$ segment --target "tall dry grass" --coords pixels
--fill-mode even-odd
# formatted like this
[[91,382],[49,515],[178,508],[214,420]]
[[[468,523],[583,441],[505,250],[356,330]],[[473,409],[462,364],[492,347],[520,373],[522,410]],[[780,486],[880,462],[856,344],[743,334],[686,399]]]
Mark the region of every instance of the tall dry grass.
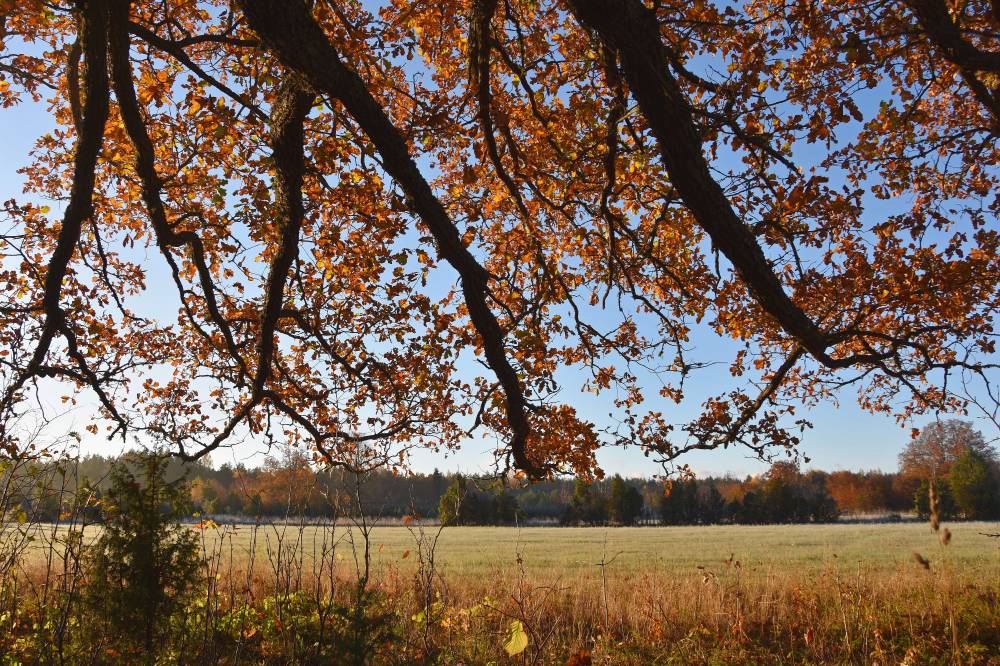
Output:
[[[204,521],[199,525],[202,553],[200,583],[179,616],[168,618],[171,638],[156,655],[141,656],[152,663],[205,664],[503,664],[841,664],[1000,664],[1000,578],[954,557],[955,538],[948,527],[927,528],[927,547],[899,566],[844,566],[833,553],[822,565],[806,568],[789,550],[790,564],[746,565],[736,558],[706,555],[701,565],[682,569],[626,564],[615,544],[607,542],[581,566],[555,566],[521,543],[521,532],[512,532],[511,555],[473,569],[442,566],[445,528],[412,524],[405,549],[385,558],[376,520],[353,506],[341,520],[296,525],[293,521],[235,526]],[[92,631],[79,592],[87,583],[86,544],[94,535],[88,494],[66,493],[48,479],[64,508],[62,525],[42,525],[6,506],[0,540],[0,658],[4,663],[135,664],[139,656],[117,652]],[[469,537],[481,539],[484,530],[472,530]],[[634,530],[635,539],[655,531]]]
[[[520,556],[474,575],[446,573],[436,569],[435,528],[413,529],[413,549],[396,563],[373,564],[370,526],[329,524],[319,525],[262,524],[242,527],[239,536],[232,526],[209,526],[203,533],[204,584],[180,631],[189,632],[165,661],[180,663],[312,663],[321,656],[333,663],[352,663],[343,651],[347,633],[366,630],[367,617],[350,618],[361,588],[371,595],[365,612],[383,617],[379,642],[362,663],[560,664],[581,653],[601,664],[693,663],[933,663],[994,664],[1000,651],[1000,599],[997,581],[950,567],[945,549],[928,530],[929,569],[916,562],[893,573],[860,565],[851,572],[834,565],[803,574],[780,566],[750,572],[735,558],[719,559],[690,573],[617,567],[612,553],[602,565],[572,572],[537,568]],[[51,604],[53,583],[67,591],[74,569],[36,565],[20,571],[19,603],[23,610]],[[55,631],[80,624],[64,595],[62,605],[48,608],[47,615]],[[515,620],[529,638],[526,650],[512,657],[503,650]],[[18,632],[22,637],[31,632],[23,625]],[[67,640],[56,633],[53,645]]]

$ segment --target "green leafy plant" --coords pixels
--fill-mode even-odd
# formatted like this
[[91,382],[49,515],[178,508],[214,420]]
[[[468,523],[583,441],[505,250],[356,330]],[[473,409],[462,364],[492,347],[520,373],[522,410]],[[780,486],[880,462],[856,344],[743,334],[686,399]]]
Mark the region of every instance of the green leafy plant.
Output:
[[956,507],[966,518],[985,519],[997,517],[1000,504],[997,500],[998,485],[989,459],[970,447],[955,460],[949,475],[949,484]]

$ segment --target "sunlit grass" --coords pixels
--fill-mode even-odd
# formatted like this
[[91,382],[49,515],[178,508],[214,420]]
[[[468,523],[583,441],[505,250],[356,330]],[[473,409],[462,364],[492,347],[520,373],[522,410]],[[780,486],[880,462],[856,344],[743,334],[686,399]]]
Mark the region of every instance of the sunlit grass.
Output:
[[[960,522],[948,524],[954,537],[947,549],[942,549],[926,523],[663,527],[610,528],[598,527],[446,527],[441,533],[436,554],[439,569],[455,575],[478,576],[521,559],[526,567],[538,572],[583,573],[612,558],[614,572],[690,574],[700,567],[716,568],[732,557],[747,574],[787,571],[796,575],[809,575],[828,570],[853,571],[860,568],[871,574],[887,574],[910,568],[914,550],[934,561],[946,556],[950,564],[970,573],[995,574],[1000,571],[1000,540],[983,534],[1000,532],[1000,522]],[[256,528],[252,525],[223,525],[203,530],[208,547],[221,539],[237,555],[248,557],[253,542],[259,560],[281,539],[286,545],[300,543],[308,558],[323,530],[330,539],[329,528],[264,523]],[[375,565],[408,567],[411,560],[403,554],[414,550],[414,534],[420,527],[376,526],[371,531],[371,555]],[[351,542],[361,549],[360,529],[343,523],[332,532],[343,560],[353,558]],[[424,533],[436,533],[437,526],[423,526]],[[98,528],[89,528],[85,536],[92,539]],[[40,532],[48,532],[53,528],[40,525]]]
[[[563,664],[576,650],[587,649],[600,664],[697,663],[944,663],[993,664],[989,656],[1000,644],[1000,540],[981,534],[1000,532],[999,523],[949,523],[952,541],[945,547],[926,523],[878,524],[609,528],[552,528],[451,527],[441,531],[430,572],[428,539],[422,549],[415,537],[438,535],[437,526],[375,526],[367,543],[373,566],[368,585],[391,618],[391,630],[400,642],[385,646],[381,663],[417,663],[433,648],[445,663],[507,663],[502,646],[512,618],[522,623],[531,640],[525,653],[538,663]],[[192,618],[194,635],[227,631],[233,616],[253,619],[239,631],[258,659],[286,659],[290,620],[298,632],[316,623],[314,597],[349,603],[363,567],[365,540],[357,525],[211,525],[200,531],[218,609],[206,625],[198,605]],[[59,548],[46,546],[66,529],[40,524],[22,570],[36,583],[21,590],[44,590],[43,581],[60,580]],[[46,607],[36,601],[24,605],[29,619]],[[913,560],[914,551],[931,562],[928,570]],[[434,623],[425,630],[421,619],[430,613]],[[90,528],[86,540],[95,538],[99,530]],[[210,649],[227,650],[225,640]]]

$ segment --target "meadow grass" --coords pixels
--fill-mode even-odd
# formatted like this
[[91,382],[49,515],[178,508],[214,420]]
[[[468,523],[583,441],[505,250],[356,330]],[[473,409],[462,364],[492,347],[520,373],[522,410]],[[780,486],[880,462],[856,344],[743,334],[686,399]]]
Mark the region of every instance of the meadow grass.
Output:
[[[368,585],[378,600],[366,613],[388,618],[388,636],[368,663],[565,664],[581,651],[598,664],[736,664],[755,663],[1000,664],[1000,540],[981,534],[1000,532],[1000,523],[948,523],[953,537],[946,547],[926,523],[614,528],[499,527],[447,527],[439,534],[437,526],[374,526],[367,538],[372,566]],[[226,525],[200,530],[211,585],[203,602],[186,615],[190,626],[176,633],[181,644],[187,635],[206,637],[176,648],[191,663],[311,663],[324,654],[315,632],[330,621],[318,619],[316,601],[326,599],[350,605],[364,558],[363,530],[356,526]],[[529,646],[514,658],[503,650],[513,622],[521,624]],[[24,572],[38,572],[44,565],[41,548],[27,555]],[[930,562],[927,569],[914,559],[914,552]],[[342,619],[328,625],[346,632]]]
[[[591,570],[614,557],[614,571],[671,574],[696,572],[697,566],[715,568],[731,557],[748,573],[784,571],[796,575],[811,575],[826,570],[852,571],[859,568],[873,574],[889,574],[912,567],[912,552],[920,552],[932,561],[946,554],[951,565],[971,574],[1000,574],[1000,540],[985,535],[1000,532],[999,522],[960,522],[948,524],[954,538],[944,552],[925,522],[810,525],[733,525],[665,527],[447,527],[441,532],[436,552],[438,570],[457,576],[480,576],[521,559],[532,570],[575,574]],[[328,528],[279,524],[225,525],[203,531],[209,548],[222,539],[238,556],[247,557],[253,544],[258,560],[266,558],[268,548],[275,548],[280,536],[304,550],[306,557],[317,548],[317,542]],[[372,562],[377,566],[408,566],[418,528],[431,535],[439,528],[429,525],[414,527],[375,525],[370,534]],[[344,522],[334,531],[343,558],[348,558],[351,540],[360,545],[360,529]],[[87,529],[87,540],[95,538],[98,528]],[[39,531],[51,531],[51,526],[41,525]]]
[[[438,546],[439,566],[449,574],[474,577],[505,563],[515,562],[519,553],[527,568],[574,573],[592,569],[602,561],[614,558],[614,569],[621,572],[666,573],[693,572],[699,566],[717,566],[731,557],[740,561],[745,572],[783,570],[800,575],[816,573],[828,568],[853,569],[859,566],[874,573],[889,573],[910,565],[913,551],[925,552],[932,560],[937,551],[935,537],[924,523],[911,524],[731,526],[614,528],[576,528],[534,527],[521,529],[501,527],[465,527],[445,528]],[[947,554],[953,564],[967,570],[1000,572],[1000,541],[980,534],[1000,531],[998,523],[960,523],[950,525],[954,537]],[[371,535],[383,563],[397,560],[413,543],[412,535],[403,527],[376,528]]]

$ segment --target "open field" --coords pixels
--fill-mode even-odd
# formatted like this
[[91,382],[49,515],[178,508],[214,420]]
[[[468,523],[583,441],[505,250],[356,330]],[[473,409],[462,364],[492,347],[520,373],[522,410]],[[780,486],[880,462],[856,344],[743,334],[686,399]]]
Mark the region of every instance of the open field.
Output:
[[[1000,532],[999,523],[949,523],[952,541],[945,547],[926,523],[875,524],[613,528],[531,528],[457,527],[444,529],[431,549],[438,527],[409,528],[394,526],[375,527],[370,534],[371,573],[362,613],[337,616],[336,608],[358,609],[357,584],[364,562],[361,529],[349,526],[223,525],[198,531],[208,560],[204,585],[175,633],[174,663],[336,663],[357,632],[375,637],[367,664],[566,664],[569,657],[584,649],[595,664],[778,664],[827,663],[1000,665],[1000,540],[980,534]],[[60,609],[32,598],[46,589],[39,581],[66,581],[64,561],[53,556],[46,575],[45,539],[35,540],[20,569],[35,583],[22,586],[22,627]],[[31,629],[20,648],[28,663],[60,640]],[[513,659],[504,650],[513,622],[523,628],[528,646]],[[61,528],[41,525],[38,534],[63,535]],[[929,560],[929,569],[915,561],[914,552]],[[72,642],[60,650],[74,655]]]
[[[673,574],[696,571],[699,566],[714,568],[732,555],[747,573],[792,573],[797,576],[811,575],[830,570],[888,574],[913,567],[912,552],[919,552],[932,561],[943,558],[964,572],[1000,575],[1000,540],[982,533],[1000,533],[1000,522],[960,522],[947,524],[953,535],[949,547],[943,549],[926,523],[665,527],[610,528],[596,527],[447,527],[441,532],[436,551],[437,567],[447,575],[476,577],[516,562],[519,554],[525,566],[537,572],[576,574],[592,570],[603,560],[613,559],[614,571]],[[320,549],[323,538],[336,543],[341,560],[353,558],[352,543],[360,550],[363,544],[359,528],[346,525],[327,527],[263,524],[256,527],[252,525],[224,525],[203,531],[207,548],[213,549],[222,543],[241,559],[247,558],[254,544],[258,562],[276,549],[278,542],[303,548],[306,556]],[[370,543],[373,564],[384,567],[408,567],[413,553],[420,527],[376,526],[371,531]],[[435,526],[422,526],[424,534],[432,538],[439,529]],[[39,526],[40,532],[51,533],[52,526]],[[98,532],[91,528],[86,534],[91,539]]]
[[[515,562],[520,554],[525,566],[538,571],[557,571],[573,575],[582,570],[589,570],[604,559],[615,558],[614,567],[621,572],[677,573],[694,571],[696,567],[718,565],[732,555],[746,571],[780,570],[801,575],[815,574],[827,568],[854,569],[859,566],[871,572],[887,573],[912,565],[912,552],[918,551],[933,559],[940,549],[936,537],[925,523],[872,525],[809,525],[613,528],[527,528],[465,527],[444,529],[437,549],[439,566],[450,575],[477,576],[496,567]],[[951,563],[966,570],[993,571],[1000,574],[1000,540],[980,535],[984,532],[1000,532],[1000,523],[961,523],[949,525],[954,537],[946,552]],[[413,535],[404,527],[376,528],[371,537],[380,562],[397,562],[403,552],[413,547]]]

